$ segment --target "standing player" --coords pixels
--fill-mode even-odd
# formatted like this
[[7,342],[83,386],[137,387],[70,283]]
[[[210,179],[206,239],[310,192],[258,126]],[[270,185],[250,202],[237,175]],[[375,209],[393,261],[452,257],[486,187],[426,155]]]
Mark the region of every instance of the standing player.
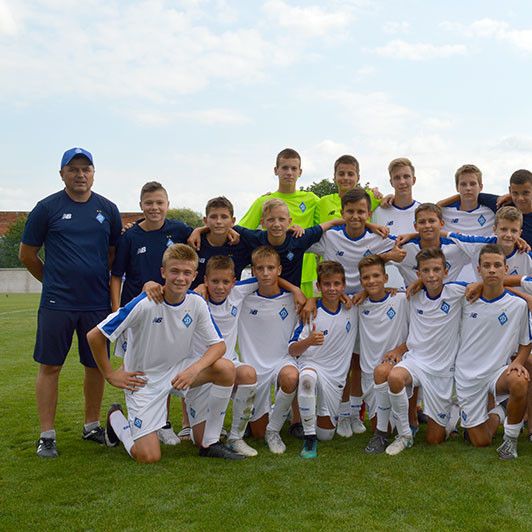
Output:
[[289,354],[297,358],[299,373],[298,400],[305,437],[304,446],[300,454],[304,458],[315,458],[317,454],[317,439],[324,440],[332,439],[336,425],[343,389],[345,385],[357,329],[357,316],[356,307],[347,308],[343,306],[340,300],[345,288],[345,272],[341,264],[333,261],[323,261],[318,266],[318,287],[322,295],[317,304],[317,315],[312,325],[305,326],[301,323],[294,332],[289,349]]
[[[65,186],[62,190],[38,202],[28,217],[20,245],[19,258],[33,276],[43,284],[39,312],[34,358],[39,365],[36,387],[36,394],[41,433],[37,445],[37,455],[46,458],[58,457],[54,424],[58,397],[58,384],[60,372],[71,345],[74,330],[77,334],[80,360],[84,367],[85,422],[82,433],[83,439],[104,443],[104,431],[99,422],[104,380],[97,367],[86,340],[86,333],[107,315],[110,308],[109,285],[109,266],[114,256],[114,247],[120,235],[121,219],[116,205],[105,198],[91,191],[94,180],[94,167],[92,155],[82,148],[73,148],[63,153],[60,174]],[[45,252],[44,264],[38,254],[43,244]]]
[[[162,260],[162,275],[165,280],[163,304],[148,300],[144,292],[98,324],[88,335],[88,340],[99,368],[105,378],[111,385],[125,390],[128,419],[124,415],[119,404],[112,405],[108,413],[107,436],[111,447],[122,442],[127,452],[138,462],[151,463],[158,461],[162,455],[156,431],[166,423],[166,403],[168,395],[174,388],[187,398],[189,410],[194,412],[193,436],[202,457],[241,459],[242,455],[236,454],[219,442],[225,411],[232,392],[235,376],[234,366],[229,360],[222,358],[225,352],[225,344],[211,317],[205,302],[199,295],[187,292],[197,270],[198,258],[194,250],[185,244],[174,244],[165,251]],[[113,370],[106,354],[106,341],[116,339],[127,330],[129,345],[125,354],[123,367]],[[191,345],[195,337],[208,346],[202,356],[191,356]]]
[[[529,315],[527,305],[523,299],[504,289],[503,283],[507,268],[504,252],[499,245],[487,244],[480,252],[478,268],[483,282],[482,295],[476,302],[464,304],[459,350],[456,361],[456,388],[461,411],[461,425],[467,429],[470,440],[476,448],[489,445],[500,423],[504,421],[504,440],[497,450],[501,459],[517,459],[517,440],[523,424],[523,417],[526,409],[529,374],[525,368],[531,349]],[[488,411],[488,397],[490,393],[495,400],[495,407]],[[508,398],[506,414],[501,403]],[[515,360],[508,363],[516,352]]]

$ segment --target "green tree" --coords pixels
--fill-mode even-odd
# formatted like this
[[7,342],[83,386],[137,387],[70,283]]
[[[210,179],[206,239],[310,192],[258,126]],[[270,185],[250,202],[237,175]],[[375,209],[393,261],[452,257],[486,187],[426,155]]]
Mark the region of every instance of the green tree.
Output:
[[188,208],[177,208],[175,209],[169,209],[167,214],[167,218],[172,219],[179,220],[185,223],[194,228],[199,227],[203,225],[203,220],[201,214]]
[[324,179],[318,182],[313,182],[310,186],[306,187],[300,187],[300,190],[312,192],[318,196],[318,197],[322,197],[326,195],[332,194],[337,192],[337,188],[334,183],[328,179]]
[[5,235],[0,238],[0,268],[12,268],[23,267],[23,266],[18,259],[18,254],[19,246],[27,217],[26,215],[19,215],[15,221],[10,225]]

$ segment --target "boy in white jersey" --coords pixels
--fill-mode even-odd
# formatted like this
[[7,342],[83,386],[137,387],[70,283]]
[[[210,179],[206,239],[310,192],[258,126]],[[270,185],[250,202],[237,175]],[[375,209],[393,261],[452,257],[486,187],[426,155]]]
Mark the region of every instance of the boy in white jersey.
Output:
[[318,278],[317,285],[322,295],[317,304],[317,315],[312,324],[305,325],[301,322],[294,332],[289,349],[289,354],[297,358],[299,373],[298,400],[305,437],[304,446],[300,454],[304,458],[315,458],[317,454],[317,440],[331,440],[337,423],[340,402],[350,364],[352,348],[355,340],[357,328],[357,315],[355,306],[348,309],[342,305],[340,300],[345,288],[345,272],[342,265],[334,261],[323,261],[318,266]]
[[[500,423],[504,422],[504,443],[497,449],[500,459],[512,459],[517,457],[517,441],[522,425],[527,403],[528,373],[524,366],[529,356],[531,347],[529,316],[527,304],[523,299],[504,289],[503,283],[507,268],[504,251],[497,244],[487,244],[480,252],[478,268],[483,282],[482,295],[476,302],[464,304],[459,350],[456,360],[456,389],[461,411],[461,423],[468,431],[469,439],[475,447],[489,446]],[[488,394],[494,397],[496,406],[488,411]],[[508,398],[506,418],[500,403]],[[510,363],[510,358],[517,352],[515,359]]]
[[[414,225],[414,216],[415,210],[420,203],[413,199],[412,189],[416,181],[415,169],[411,161],[406,158],[398,158],[393,160],[389,163],[388,170],[390,178],[390,183],[394,191],[393,198],[390,204],[386,203],[382,203],[372,214],[372,222],[385,226],[389,228],[391,233],[396,235],[410,233]],[[404,281],[400,273],[395,265],[388,263],[386,266],[386,272],[389,277],[387,285],[392,287],[401,288],[405,287]]]
[[[522,213],[514,207],[506,206],[497,211],[494,229],[495,236],[491,237],[477,236],[454,233],[449,233],[448,238],[457,244],[470,258],[472,264],[478,264],[478,260],[480,251],[484,245],[496,243],[501,246],[505,254],[508,270],[510,275],[525,275],[532,274],[532,252],[523,253],[521,249],[530,249],[524,240],[520,239],[522,229],[523,217]],[[476,267],[476,280],[480,279],[480,275]]]
[[[233,387],[235,375],[234,365],[224,357],[225,344],[211,317],[205,301],[196,294],[187,292],[197,272],[198,256],[191,247],[175,243],[164,252],[161,272],[164,279],[164,301],[161,305],[149,300],[143,292],[124,307],[113,313],[88,333],[87,338],[99,368],[106,380],[112,385],[125,390],[128,418],[124,416],[120,404],[112,405],[108,413],[107,440],[112,447],[121,440],[127,452],[138,462],[151,463],[159,461],[161,454],[157,432],[166,422],[166,403],[169,392],[175,389],[186,395],[190,410],[194,409],[198,421],[193,430],[194,439],[200,448],[200,456],[239,459],[245,458],[218,442],[225,412]],[[122,367],[113,370],[105,350],[106,340],[115,341],[124,331],[128,331],[128,346]],[[191,347],[195,335],[208,347],[201,357],[190,357]]]
[[[254,411],[250,421],[250,427],[252,435],[259,438],[264,438],[271,452],[275,454],[285,453],[286,447],[280,436],[280,431],[288,415],[292,401],[296,394],[298,379],[297,365],[288,354],[288,344],[297,320],[297,315],[292,295],[280,288],[278,280],[281,272],[280,256],[271,246],[261,246],[252,252],[252,269],[258,283],[258,290],[244,299],[238,322],[238,337],[242,362],[253,366],[257,374],[257,388]],[[271,409],[270,391],[273,384],[276,388],[275,403]]]
[[387,376],[395,363],[399,362],[406,351],[406,340],[408,332],[408,303],[405,293],[389,294],[385,289],[388,279],[385,269],[385,264],[380,256],[370,255],[361,260],[358,266],[362,285],[368,297],[359,305],[360,362],[362,373],[362,383],[363,399],[366,404],[369,419],[372,420],[373,436],[364,450],[369,454],[383,453],[389,442],[387,436],[391,410],[388,394]]
[[399,435],[386,449],[386,454],[395,455],[414,444],[408,416],[409,399],[415,386],[423,389],[424,411],[428,417],[426,439],[429,444],[439,444],[446,438],[446,426],[449,422],[452,399],[454,365],[458,344],[456,340],[460,329],[462,302],[466,287],[465,283],[444,283],[444,279],[447,274],[446,257],[440,248],[428,248],[420,251],[417,255],[417,272],[424,289],[411,296],[409,333],[406,342],[408,350],[401,361],[391,370],[388,377],[389,395],[393,418]]
[[[342,216],[345,221],[345,225],[335,227],[324,233],[321,239],[308,250],[322,256],[324,260],[336,260],[344,266],[346,277],[346,294],[353,294],[361,289],[357,265],[363,257],[372,254],[381,254],[385,260],[401,260],[403,256],[402,250],[397,247],[394,238],[383,238],[366,228],[366,222],[370,216],[371,200],[367,192],[359,187],[348,192],[341,198],[342,210]],[[338,435],[345,437],[351,437],[353,433],[363,433],[366,429],[359,416],[362,403],[362,395],[359,357],[357,348],[353,345],[353,353],[350,385],[345,387],[337,430]]]

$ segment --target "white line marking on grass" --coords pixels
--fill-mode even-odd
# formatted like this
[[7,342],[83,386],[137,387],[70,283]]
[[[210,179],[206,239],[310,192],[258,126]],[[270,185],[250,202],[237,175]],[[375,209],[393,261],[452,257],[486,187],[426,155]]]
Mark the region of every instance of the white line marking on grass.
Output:
[[8,316],[12,314],[27,312],[31,312],[32,309],[20,309],[22,310],[17,310],[5,312],[1,312],[0,315],[1,316]]

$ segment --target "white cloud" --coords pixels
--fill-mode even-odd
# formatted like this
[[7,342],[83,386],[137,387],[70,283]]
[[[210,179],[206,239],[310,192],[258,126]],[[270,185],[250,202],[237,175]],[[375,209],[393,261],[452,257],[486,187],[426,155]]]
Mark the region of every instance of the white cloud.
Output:
[[388,34],[404,34],[409,33],[410,29],[410,23],[406,21],[389,21],[384,23],[383,27],[383,31]]
[[164,110],[151,110],[141,111],[128,108],[123,110],[124,115],[132,117],[137,122],[149,126],[164,126],[172,123],[185,122],[189,122],[210,125],[239,125],[249,123],[250,119],[242,113],[236,110],[224,108],[212,108],[197,110],[175,112]]
[[426,126],[432,129],[439,130],[448,129],[453,126],[453,122],[450,118],[429,117],[423,122]]
[[469,30],[475,35],[481,37],[492,37],[498,40],[507,42],[518,48],[527,52],[532,52],[532,29],[523,29],[525,30],[512,29],[509,24],[503,21],[488,19],[482,19],[471,24]]
[[429,43],[411,43],[400,40],[393,40],[384,46],[375,48],[374,52],[381,56],[386,57],[416,61],[429,60],[439,58],[445,58],[458,55],[465,55],[467,51],[466,46],[461,44],[454,44],[436,45]]
[[511,136],[507,136],[500,139],[494,143],[493,148],[494,150],[502,152],[519,152],[532,153],[532,137],[526,136],[513,135]]
[[15,18],[6,0],[0,0],[0,34],[11,35],[15,35],[18,31],[18,26],[15,20]]
[[369,78],[373,76],[377,71],[377,70],[374,66],[370,66],[368,65],[366,66],[360,67],[360,68],[356,70],[356,75],[358,80],[361,80]]

